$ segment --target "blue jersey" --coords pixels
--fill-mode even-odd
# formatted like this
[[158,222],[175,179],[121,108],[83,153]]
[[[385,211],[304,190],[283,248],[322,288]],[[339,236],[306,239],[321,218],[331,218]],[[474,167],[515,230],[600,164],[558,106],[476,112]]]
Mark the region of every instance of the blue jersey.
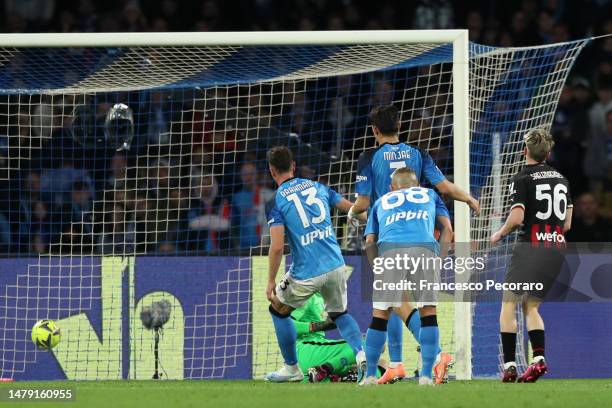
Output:
[[439,246],[434,234],[436,216],[450,217],[448,211],[442,200],[434,190],[421,187],[411,187],[387,193],[376,201],[368,218],[365,235],[376,234],[380,252],[384,252],[385,250],[394,246],[403,246],[413,244],[419,244],[429,246],[438,254]]
[[446,179],[428,153],[422,150],[401,142],[392,144],[386,143],[374,149],[368,150],[361,154],[358,160],[358,165],[356,185],[356,192],[360,195],[369,196],[371,205],[380,197],[390,191],[391,177],[392,173],[398,168],[408,167],[415,172],[420,184],[427,182],[433,186]]
[[276,192],[268,212],[268,223],[271,227],[277,225],[284,225],[290,248],[293,262],[290,269],[291,276],[297,280],[302,280],[312,278],[326,273],[345,265],[330,216],[331,208],[342,200],[342,196],[332,189],[320,183],[306,179],[298,178],[292,178],[282,183]]

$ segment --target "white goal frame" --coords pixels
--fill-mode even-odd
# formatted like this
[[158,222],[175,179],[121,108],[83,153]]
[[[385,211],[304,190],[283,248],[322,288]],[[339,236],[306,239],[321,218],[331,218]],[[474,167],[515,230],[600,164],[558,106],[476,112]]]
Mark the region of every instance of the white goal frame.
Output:
[[[0,34],[0,47],[12,48],[91,47],[218,46],[291,45],[347,45],[370,44],[414,44],[419,43],[442,44],[453,44],[453,66],[452,70],[453,94],[454,183],[465,191],[470,191],[469,145],[470,141],[469,108],[469,49],[468,30],[374,30],[372,31],[320,31],[254,32],[191,32],[169,33],[63,33],[41,34]],[[463,299],[463,293],[456,293],[454,324],[454,336],[456,359],[455,367],[457,379],[463,380],[472,378],[471,350],[472,316],[472,303]],[[470,210],[464,203],[454,202],[455,225],[455,242],[469,243],[471,235],[470,228]],[[469,275],[455,275],[458,280],[469,280]]]

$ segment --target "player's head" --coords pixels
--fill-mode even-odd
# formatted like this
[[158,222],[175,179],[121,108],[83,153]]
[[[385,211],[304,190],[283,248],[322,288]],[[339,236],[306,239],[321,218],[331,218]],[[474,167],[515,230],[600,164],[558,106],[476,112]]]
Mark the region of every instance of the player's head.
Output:
[[586,219],[591,220],[597,218],[599,209],[597,200],[594,194],[590,192],[586,192],[577,197],[576,204],[576,209],[583,220]]
[[551,134],[545,130],[538,127],[527,132],[524,138],[526,147],[525,148],[525,153],[527,157],[538,163],[543,162],[548,156],[554,145],[554,142]]
[[369,115],[370,124],[373,132],[378,141],[381,137],[396,136],[399,130],[399,116],[397,108],[391,104],[389,105],[384,105],[378,106],[372,109]]
[[391,179],[391,190],[394,191],[405,188],[415,187],[419,185],[418,179],[415,172],[411,168],[406,167],[396,169],[392,174]]
[[295,169],[295,164],[291,150],[285,146],[276,146],[267,151],[267,159],[272,177],[277,181],[277,178],[288,175],[293,176]]

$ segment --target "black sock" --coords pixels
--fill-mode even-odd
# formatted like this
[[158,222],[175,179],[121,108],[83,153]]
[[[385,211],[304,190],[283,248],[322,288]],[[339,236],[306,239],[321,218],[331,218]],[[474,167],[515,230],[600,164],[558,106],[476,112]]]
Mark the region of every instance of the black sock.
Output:
[[502,345],[503,352],[504,356],[504,363],[513,362],[515,361],[516,347],[516,340],[517,334],[508,332],[501,332],[500,334]]
[[404,323],[407,328],[410,329],[410,325],[409,323],[413,315],[413,314],[418,313],[418,309],[416,308],[414,308],[410,313],[408,317]]
[[533,357],[541,356],[544,357],[545,353],[545,334],[544,330],[538,330],[534,330],[528,331],[528,333],[533,353]]

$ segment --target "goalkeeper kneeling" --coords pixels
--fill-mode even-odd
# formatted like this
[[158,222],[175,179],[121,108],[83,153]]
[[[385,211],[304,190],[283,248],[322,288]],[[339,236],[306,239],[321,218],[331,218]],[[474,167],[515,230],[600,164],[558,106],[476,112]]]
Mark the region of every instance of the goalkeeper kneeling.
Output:
[[[326,316],[324,301],[321,295],[316,292],[307,302],[304,306],[293,311],[290,317],[294,319],[298,337],[296,346],[299,367],[309,382],[357,382],[357,369],[355,355],[350,346],[343,339],[330,339],[325,337],[325,331],[336,329],[335,323]],[[379,376],[386,370],[387,364],[382,358],[379,362]]]

